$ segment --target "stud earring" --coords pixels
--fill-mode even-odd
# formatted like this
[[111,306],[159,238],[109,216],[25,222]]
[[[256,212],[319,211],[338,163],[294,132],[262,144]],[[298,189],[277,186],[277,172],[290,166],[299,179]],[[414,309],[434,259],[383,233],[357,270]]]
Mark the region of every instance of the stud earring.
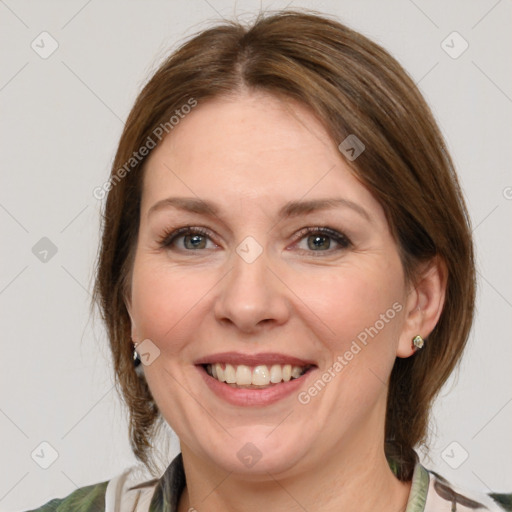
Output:
[[137,351],[136,350],[136,346],[134,343],[133,356],[133,363],[135,368],[136,368],[141,364],[141,360],[139,355]]
[[416,335],[412,340],[412,347],[414,350],[418,350],[424,347],[424,340],[421,335]]

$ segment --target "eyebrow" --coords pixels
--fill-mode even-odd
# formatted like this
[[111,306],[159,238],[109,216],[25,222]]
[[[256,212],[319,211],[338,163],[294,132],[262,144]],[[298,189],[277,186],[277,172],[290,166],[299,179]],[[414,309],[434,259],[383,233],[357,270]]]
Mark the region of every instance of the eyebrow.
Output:
[[170,207],[193,213],[202,214],[216,215],[219,213],[219,209],[213,203],[196,198],[178,197],[170,197],[159,201],[149,208],[147,215],[149,217],[153,212]]
[[[278,212],[278,219],[290,218],[318,211],[340,207],[349,208],[371,223],[371,217],[366,210],[358,204],[343,198],[324,198],[322,199],[308,200],[304,201],[300,200],[287,202]],[[219,215],[220,211],[219,207],[213,203],[202,199],[185,197],[170,197],[159,201],[149,208],[147,215],[149,217],[153,212],[170,207],[189,212],[199,214],[215,216]]]
[[289,201],[279,212],[279,218],[285,218],[299,216],[299,215],[306,214],[316,211],[330,209],[338,207],[350,208],[371,223],[371,217],[366,210],[358,204],[343,198],[325,198],[306,201]]

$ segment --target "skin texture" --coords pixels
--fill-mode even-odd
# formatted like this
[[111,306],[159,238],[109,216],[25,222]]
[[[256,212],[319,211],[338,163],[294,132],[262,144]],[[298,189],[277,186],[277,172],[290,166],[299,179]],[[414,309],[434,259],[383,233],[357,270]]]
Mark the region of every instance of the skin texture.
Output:
[[[440,316],[446,280],[440,265],[431,264],[414,285],[405,282],[402,265],[381,205],[354,176],[319,121],[303,106],[262,93],[245,91],[233,97],[210,100],[200,104],[178,124],[146,162],[138,243],[133,269],[131,295],[127,301],[132,323],[132,338],[136,343],[149,338],[161,354],[143,370],[161,413],[180,438],[188,484],[180,502],[180,510],[304,510],[399,510],[405,508],[411,484],[399,482],[390,470],[383,451],[387,385],[395,357],[412,357],[411,339],[416,335],[428,336]],[[249,353],[276,352],[315,361],[317,368],[310,372],[299,391],[307,390],[346,351],[361,332],[374,325],[394,305],[399,310],[335,377],[305,405],[299,402],[296,393],[265,407],[234,406],[217,397],[206,385],[193,361],[210,354],[227,351]],[[277,211],[289,201],[342,197],[364,209],[368,218],[348,206],[339,206],[281,219]],[[193,198],[215,203],[220,210],[216,215],[192,213],[168,206],[147,213],[155,203],[170,196]],[[166,248],[157,242],[169,231],[185,226],[203,227],[209,233],[200,249],[186,248],[183,235]],[[330,227],[350,239],[348,247],[327,236],[319,249],[310,243],[321,233],[300,233],[305,228]],[[248,235],[255,239],[263,251],[253,263],[247,263],[235,250]],[[261,458],[251,469],[240,462],[237,452],[249,441],[261,451]]]

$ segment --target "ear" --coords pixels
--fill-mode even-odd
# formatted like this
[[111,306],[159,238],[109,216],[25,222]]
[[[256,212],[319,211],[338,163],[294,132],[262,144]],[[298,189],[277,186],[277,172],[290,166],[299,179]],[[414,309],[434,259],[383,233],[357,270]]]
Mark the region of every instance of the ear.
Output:
[[447,277],[448,273],[444,262],[440,257],[436,257],[421,268],[416,280],[410,285],[406,302],[404,322],[397,349],[397,357],[406,358],[414,354],[415,350],[412,345],[412,340],[417,334],[426,339],[434,329],[439,319],[443,309],[446,290]]
[[137,329],[133,316],[132,310],[131,297],[125,294],[123,297],[124,297],[124,303],[127,311],[130,318],[131,324],[131,338],[133,342],[138,342],[139,340],[138,336]]

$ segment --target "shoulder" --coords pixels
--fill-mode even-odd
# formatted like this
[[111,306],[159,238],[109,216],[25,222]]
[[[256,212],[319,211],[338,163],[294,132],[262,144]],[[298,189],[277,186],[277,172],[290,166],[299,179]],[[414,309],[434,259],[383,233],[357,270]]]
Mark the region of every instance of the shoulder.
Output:
[[78,489],[66,497],[52,500],[41,507],[27,512],[109,512],[131,510],[148,510],[159,479],[150,478],[145,470],[139,466],[133,466],[110,480],[84,487]]
[[431,470],[426,470],[428,474],[429,479],[424,512],[436,512],[457,510],[457,512],[472,512],[476,511],[503,512],[512,512],[512,493],[496,493],[479,491],[475,491],[462,487],[453,484],[437,473]]
[[28,512],[101,512],[105,511],[105,495],[109,481],[100,483],[80,488],[64,498],[58,499],[53,499],[41,507]]

